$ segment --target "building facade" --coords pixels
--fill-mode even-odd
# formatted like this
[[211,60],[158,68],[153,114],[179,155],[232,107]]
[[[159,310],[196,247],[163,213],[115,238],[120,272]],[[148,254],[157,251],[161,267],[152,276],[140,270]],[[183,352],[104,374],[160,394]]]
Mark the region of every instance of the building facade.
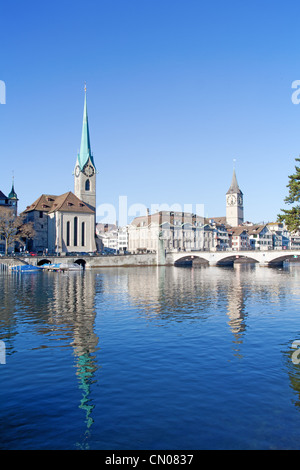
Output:
[[26,249],[39,253],[47,252],[52,253],[85,252],[91,252],[96,250],[94,231],[94,212],[82,201],[77,198],[71,191],[60,196],[46,195],[41,195],[32,205],[27,207],[24,213],[27,222],[32,222],[36,233],[34,239],[29,241]]
[[210,250],[213,246],[213,229],[207,224],[205,224],[204,218],[190,213],[161,211],[151,215],[136,217],[128,227],[128,250],[133,253],[144,252],[157,252],[159,247],[159,240],[163,240],[164,249],[168,251],[173,251]]
[[248,231],[250,246],[251,249],[260,250],[268,250],[273,249],[273,238],[272,234],[267,225],[255,224],[255,225],[247,227]]
[[249,250],[250,248],[250,241],[248,232],[247,227],[240,226],[238,227],[234,227],[231,229],[229,229],[230,242],[230,246],[234,251]]
[[122,254],[126,253],[128,249],[128,226],[118,227],[114,224],[106,224],[100,223],[96,225],[96,234],[99,241],[100,241],[101,251],[105,253],[109,253],[110,252]]

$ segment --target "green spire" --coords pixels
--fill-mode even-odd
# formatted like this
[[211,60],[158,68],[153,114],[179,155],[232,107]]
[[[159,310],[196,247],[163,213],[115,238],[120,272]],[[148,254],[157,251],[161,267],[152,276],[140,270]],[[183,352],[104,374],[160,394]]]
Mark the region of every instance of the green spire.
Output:
[[8,196],[9,199],[13,199],[18,200],[17,194],[16,193],[14,189],[14,178],[13,176],[12,187],[12,188]]
[[85,95],[84,106],[83,121],[82,132],[81,143],[80,152],[78,155],[78,162],[81,169],[82,170],[90,157],[90,159],[95,167],[91,151],[91,149],[89,131],[88,117],[87,110],[86,87],[85,85]]

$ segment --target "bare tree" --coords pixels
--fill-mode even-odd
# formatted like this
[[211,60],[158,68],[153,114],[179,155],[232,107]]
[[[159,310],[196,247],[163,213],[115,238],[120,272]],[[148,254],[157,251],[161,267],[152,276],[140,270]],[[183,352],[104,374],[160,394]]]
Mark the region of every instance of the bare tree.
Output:
[[7,256],[9,247],[14,246],[16,242],[21,244],[21,245],[25,246],[26,240],[34,238],[35,232],[32,222],[24,223],[24,216],[16,216],[13,210],[9,208],[2,208],[0,211],[0,234],[1,238],[5,241],[5,253]]

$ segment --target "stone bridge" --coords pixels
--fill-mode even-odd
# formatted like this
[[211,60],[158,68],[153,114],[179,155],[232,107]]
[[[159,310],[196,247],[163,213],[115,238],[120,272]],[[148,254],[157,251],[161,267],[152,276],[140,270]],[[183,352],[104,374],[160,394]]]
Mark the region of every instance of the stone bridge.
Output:
[[76,263],[81,265],[86,268],[115,267],[144,266],[156,266],[169,265],[173,266],[190,265],[199,263],[211,266],[231,266],[237,262],[248,262],[257,263],[261,266],[280,266],[285,261],[300,261],[300,250],[283,250],[253,251],[222,251],[218,252],[214,251],[169,252],[160,254],[152,253],[142,254],[82,256],[60,256],[10,257],[4,257],[0,258],[0,270],[9,266],[29,264],[36,266],[40,266],[46,263]]
[[278,266],[282,265],[284,261],[300,261],[300,250],[274,250],[262,251],[250,250],[248,251],[217,251],[213,252],[209,251],[202,251],[180,252],[167,253],[166,258],[166,264],[171,264],[177,266],[199,262],[211,266],[228,266],[232,265],[236,262],[246,262],[259,263],[260,266]]

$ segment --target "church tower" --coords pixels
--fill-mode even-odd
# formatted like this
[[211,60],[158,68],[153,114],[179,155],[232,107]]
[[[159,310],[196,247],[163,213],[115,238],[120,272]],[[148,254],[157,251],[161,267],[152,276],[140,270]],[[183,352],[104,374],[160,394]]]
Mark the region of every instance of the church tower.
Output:
[[233,175],[231,185],[229,189],[226,194],[226,223],[232,227],[236,227],[240,225],[244,222],[243,194],[238,185],[235,170],[234,168]]
[[14,179],[13,177],[12,187],[10,192],[8,196],[9,201],[9,205],[12,206],[15,214],[15,216],[17,216],[18,200],[19,200],[15,191],[14,186]]
[[77,197],[89,206],[92,210],[96,211],[96,169],[91,151],[88,118],[87,109],[86,86],[85,88],[85,95],[84,106],[83,121],[81,142],[80,153],[78,154],[74,172],[74,192]]

